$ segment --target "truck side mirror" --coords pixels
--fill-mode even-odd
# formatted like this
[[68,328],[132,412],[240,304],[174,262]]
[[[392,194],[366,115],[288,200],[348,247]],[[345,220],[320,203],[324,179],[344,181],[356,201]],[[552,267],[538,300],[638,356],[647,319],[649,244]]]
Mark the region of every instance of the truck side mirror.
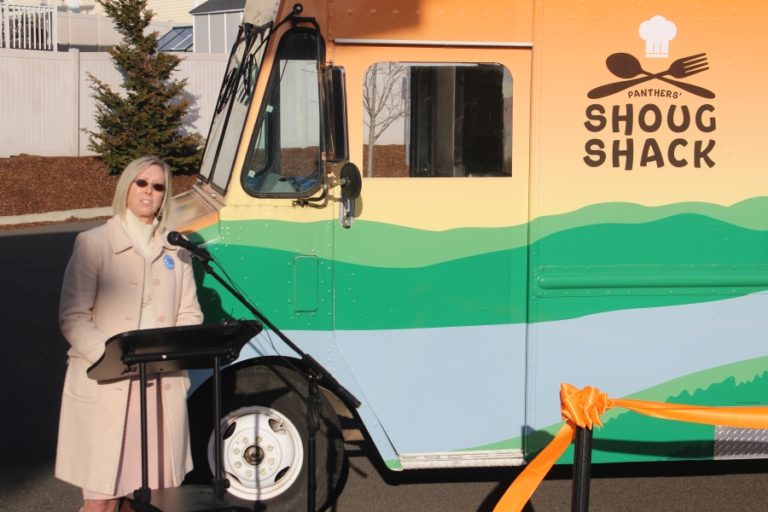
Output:
[[341,195],[344,200],[356,200],[360,195],[362,187],[362,181],[361,174],[357,166],[353,163],[347,162],[342,167],[339,174],[341,189]]

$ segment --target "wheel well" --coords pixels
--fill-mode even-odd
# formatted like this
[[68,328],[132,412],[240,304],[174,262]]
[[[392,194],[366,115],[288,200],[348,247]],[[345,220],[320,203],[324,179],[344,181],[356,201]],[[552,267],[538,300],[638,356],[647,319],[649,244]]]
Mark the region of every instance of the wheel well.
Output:
[[[291,357],[275,356],[266,356],[245,360],[229,366],[222,370],[222,374],[234,372],[247,367],[256,366],[279,366],[286,369],[292,370],[302,375],[306,375],[309,370],[308,366],[303,360]],[[334,411],[340,419],[359,421],[359,419],[354,411],[354,407],[344,401],[339,393],[330,386],[321,383],[319,388],[324,397],[328,400]]]

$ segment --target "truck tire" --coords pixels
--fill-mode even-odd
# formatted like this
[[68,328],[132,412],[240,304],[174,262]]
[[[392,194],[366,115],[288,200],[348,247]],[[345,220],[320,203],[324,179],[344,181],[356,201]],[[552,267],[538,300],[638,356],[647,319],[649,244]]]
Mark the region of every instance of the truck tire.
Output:
[[[305,377],[294,370],[278,365],[254,365],[229,368],[222,373],[222,473],[230,482],[228,492],[235,502],[245,504],[249,508],[273,512],[307,510],[308,485],[307,480],[307,448],[308,444],[307,409],[308,384]],[[322,510],[336,494],[345,463],[343,438],[339,420],[329,403],[321,394],[319,421],[319,428],[316,434],[316,510]],[[187,477],[185,483],[210,484],[214,468],[212,402],[212,378],[194,393],[189,402],[190,429],[194,469]]]

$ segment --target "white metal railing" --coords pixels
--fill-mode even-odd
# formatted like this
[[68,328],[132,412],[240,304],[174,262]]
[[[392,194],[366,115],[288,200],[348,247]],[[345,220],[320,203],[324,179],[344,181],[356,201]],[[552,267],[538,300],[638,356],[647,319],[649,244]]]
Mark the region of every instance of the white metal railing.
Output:
[[6,0],[0,0],[0,48],[57,51],[57,6],[38,6],[16,5],[11,4]]

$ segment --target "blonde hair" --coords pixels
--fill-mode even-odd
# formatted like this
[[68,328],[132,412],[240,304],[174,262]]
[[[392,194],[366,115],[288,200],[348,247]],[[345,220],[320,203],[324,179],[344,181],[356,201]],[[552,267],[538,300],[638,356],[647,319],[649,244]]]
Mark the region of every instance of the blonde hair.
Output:
[[148,155],[140,157],[134,160],[127,165],[121,174],[117,184],[112,206],[114,214],[124,219],[127,209],[127,198],[129,189],[137,177],[153,164],[159,166],[163,169],[165,176],[165,190],[162,203],[156,213],[156,217],[158,221],[157,232],[161,232],[165,226],[171,206],[172,188],[172,173],[169,165],[159,158],[155,156]]

